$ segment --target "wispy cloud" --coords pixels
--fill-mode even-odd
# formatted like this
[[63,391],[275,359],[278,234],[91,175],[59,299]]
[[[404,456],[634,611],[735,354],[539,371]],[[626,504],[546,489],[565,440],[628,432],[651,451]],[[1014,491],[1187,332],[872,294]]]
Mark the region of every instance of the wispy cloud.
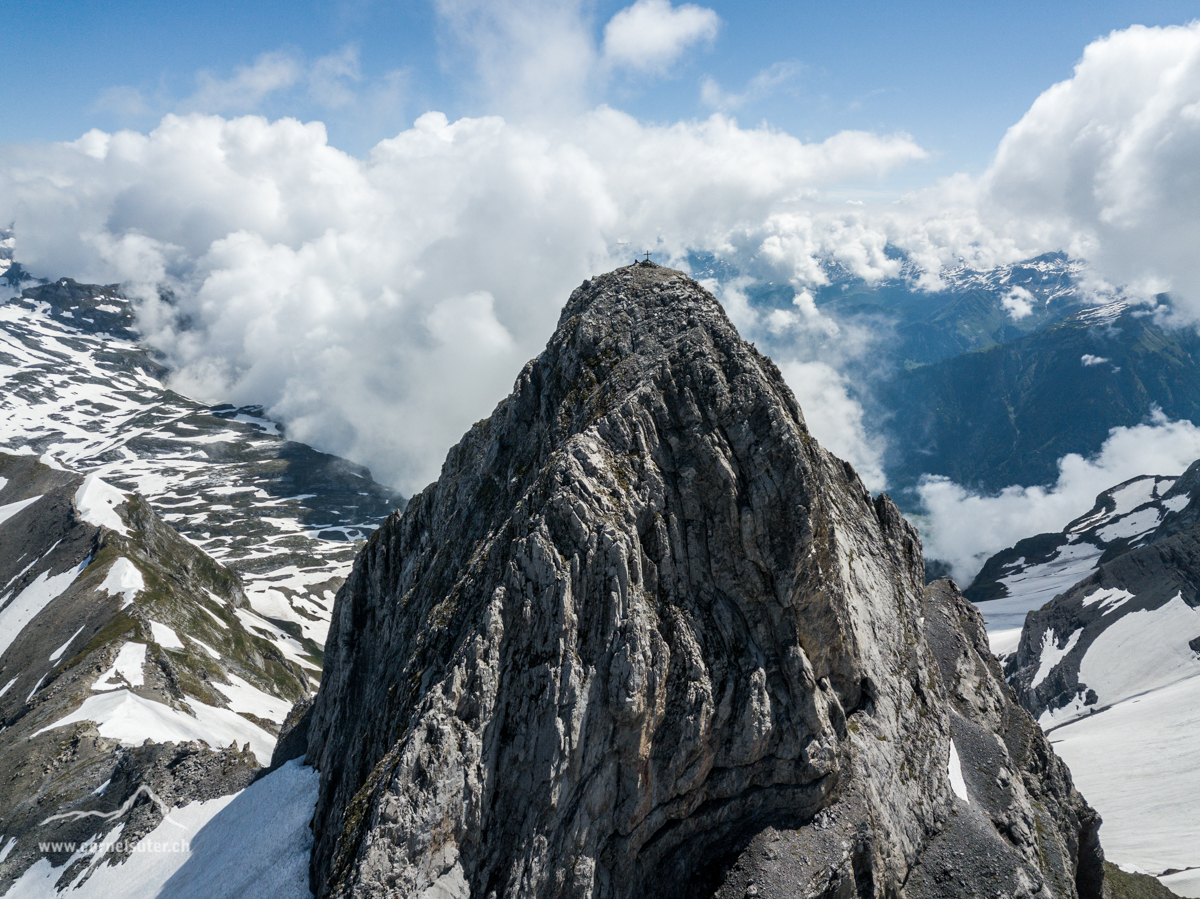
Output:
[[197,91],[181,104],[182,110],[212,113],[242,113],[258,110],[264,100],[296,85],[306,74],[304,64],[295,53],[285,50],[278,50],[260,55],[251,66],[238,66],[230,77],[222,78],[208,71],[202,71],[197,76]]
[[744,106],[764,99],[778,92],[780,89],[795,84],[805,67],[797,61],[785,61],[776,63],[760,72],[751,79],[741,93],[727,92],[710,76],[706,76],[701,83],[701,101],[710,108],[721,111],[734,111]]
[[192,92],[183,97],[161,85],[151,92],[126,84],[103,89],[93,106],[96,111],[112,114],[121,122],[138,122],[159,118],[168,113],[197,113],[231,115],[262,113],[297,104],[317,113],[385,117],[402,103],[408,78],[402,70],[390,71],[373,80],[363,75],[358,47],[350,43],[329,54],[310,60],[296,49],[282,48],[261,54],[250,64],[236,67],[226,74],[206,69],[196,74]]

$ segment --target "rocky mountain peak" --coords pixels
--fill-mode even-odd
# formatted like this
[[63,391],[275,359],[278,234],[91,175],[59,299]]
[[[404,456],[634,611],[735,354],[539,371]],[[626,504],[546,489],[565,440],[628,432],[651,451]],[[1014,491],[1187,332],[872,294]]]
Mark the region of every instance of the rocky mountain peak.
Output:
[[[311,881],[319,896],[537,897],[896,895],[935,842],[940,858],[953,858],[980,829],[995,835],[993,884],[1013,895],[1096,895],[1100,879],[1077,876],[1096,868],[1095,819],[1031,721],[1008,699],[995,667],[950,623],[936,645],[953,647],[941,660],[924,633],[927,608],[919,539],[885,495],[872,499],[852,469],[817,445],[777,367],[739,337],[715,299],[683,273],[641,262],[583,283],[571,296],[545,351],[521,371],[512,394],[450,450],[439,479],[372,535],[336,601],[320,688],[311,713],[307,758],[321,770]],[[974,805],[951,781],[982,784],[997,761],[1008,764],[1020,783],[999,793],[978,787]],[[951,747],[958,721],[977,718],[960,757]],[[978,706],[949,700],[983,681],[991,686]],[[942,896],[948,874],[939,868],[914,879]]]

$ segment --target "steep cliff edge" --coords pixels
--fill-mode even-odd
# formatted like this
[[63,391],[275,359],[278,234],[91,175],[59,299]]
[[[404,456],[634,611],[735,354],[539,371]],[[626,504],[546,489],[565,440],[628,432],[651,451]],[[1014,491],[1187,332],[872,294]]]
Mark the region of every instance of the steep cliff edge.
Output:
[[[545,352],[522,370],[512,395],[451,450],[439,479],[371,537],[337,599],[306,756],[322,771],[311,876],[318,896],[532,897],[993,895],[1098,896],[1102,878],[1095,819],[1030,719],[1014,705],[978,635],[946,625],[937,652],[925,618],[958,622],[925,594],[919,539],[886,496],[873,500],[851,468],[818,446],[776,367],[740,338],[713,297],[680,272],[641,263],[583,283],[572,295]],[[991,881],[970,883],[936,860],[978,852],[983,845],[999,853]],[[1013,768],[1003,788],[984,788],[989,763],[1003,757]],[[951,737],[969,747],[960,761]]]

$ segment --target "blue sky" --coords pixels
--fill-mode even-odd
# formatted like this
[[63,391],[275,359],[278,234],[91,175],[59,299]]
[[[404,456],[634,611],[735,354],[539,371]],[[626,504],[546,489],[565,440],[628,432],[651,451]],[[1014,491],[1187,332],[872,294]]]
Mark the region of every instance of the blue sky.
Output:
[[[880,2],[802,3],[765,0],[752,3],[707,2],[721,19],[717,37],[697,44],[663,76],[615,77],[590,97],[656,122],[708,116],[713,108],[701,101],[701,80],[709,78],[728,94],[742,94],[759,73],[773,72],[772,83],[729,111],[745,126],[765,122],[805,140],[821,140],[843,129],[909,133],[932,155],[923,165],[905,170],[895,183],[902,188],[954,171],[978,172],[985,168],[1001,137],[1044,89],[1070,75],[1085,46],[1094,39],[1132,24],[1183,24],[1200,15],[1196,2]],[[239,108],[200,111],[252,112],[326,122],[332,144],[360,156],[431,108],[454,118],[497,111],[470,76],[453,34],[431,3],[354,0],[338,3],[288,2],[216,2],[168,4],[119,0],[103,4],[40,0],[7,4],[5,35],[10,52],[2,77],[5,114],[0,122],[0,142],[72,140],[90,128],[149,130],[165,112],[187,108],[205,74],[223,81],[268,53],[280,53],[304,64],[350,52],[357,55],[357,73],[342,80],[360,99],[335,105],[316,101],[303,90],[282,90]],[[601,2],[581,9],[597,41],[605,24],[625,3]]]

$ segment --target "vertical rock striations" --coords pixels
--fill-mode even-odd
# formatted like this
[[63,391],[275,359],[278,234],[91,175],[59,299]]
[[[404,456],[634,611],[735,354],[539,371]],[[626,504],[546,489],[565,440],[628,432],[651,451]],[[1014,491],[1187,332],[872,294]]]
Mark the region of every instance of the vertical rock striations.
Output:
[[[450,451],[440,478],[374,534],[338,597],[308,739],[308,759],[322,771],[312,872],[318,896],[601,897],[741,895],[898,895],[921,854],[957,811],[948,773],[952,717],[943,675],[923,631],[923,566],[918,537],[885,496],[872,500],[851,468],[818,446],[776,367],[740,338],[714,298],[681,273],[643,262],[585,283],[572,294],[545,352],[522,370],[512,394]],[[1072,893],[1079,835],[1060,834],[1051,815],[1045,839],[1028,833],[1026,892]],[[765,873],[787,871],[783,886],[739,881],[764,853],[787,854]],[[1066,800],[1087,809],[1066,779]]]

